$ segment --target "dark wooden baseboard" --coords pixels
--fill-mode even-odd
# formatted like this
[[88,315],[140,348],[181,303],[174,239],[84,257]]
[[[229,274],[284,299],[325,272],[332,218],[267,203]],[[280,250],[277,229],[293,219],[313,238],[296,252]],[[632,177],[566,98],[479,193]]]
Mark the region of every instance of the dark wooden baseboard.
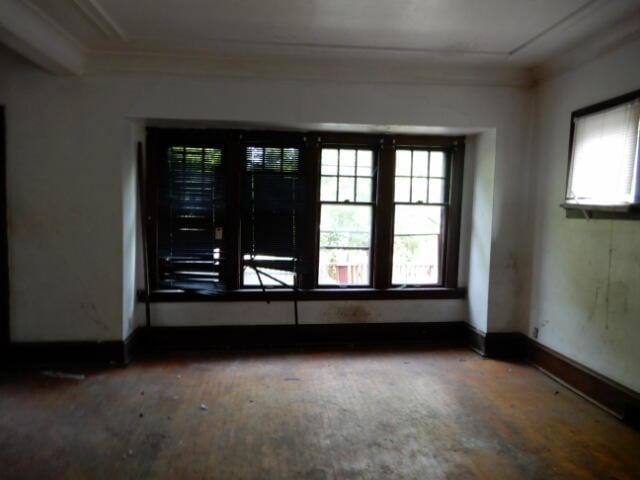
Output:
[[125,364],[124,341],[87,342],[75,341],[69,342],[23,342],[11,343],[8,348],[6,363],[11,367],[71,366],[103,366],[113,364]]
[[199,327],[156,327],[141,329],[141,335],[144,346],[149,349],[225,349],[311,347],[341,347],[419,345],[464,345],[464,337],[466,326],[465,322],[443,322],[439,323],[332,324],[297,325],[233,326]]
[[605,377],[528,337],[522,333],[514,332],[487,333],[481,332],[471,326],[467,326],[467,344],[478,353],[489,358],[504,358],[528,361],[556,380],[563,383],[625,421],[636,428],[640,428],[640,394],[610,379]]
[[482,332],[467,324],[466,340],[467,345],[480,354],[492,358],[505,358],[520,359],[525,357],[526,353],[526,339],[522,334],[515,332]]
[[193,349],[243,350],[252,349],[360,347],[377,346],[395,347],[405,345],[417,346],[425,345],[465,346],[466,323],[462,322],[440,322],[436,323],[384,323],[300,325],[230,326],[193,327],[139,327],[124,341],[90,342],[36,342],[12,343],[7,348],[2,363],[7,366],[28,367],[57,366],[98,366],[113,365],[120,366],[128,364],[137,353],[150,350]]
[[521,335],[526,345],[526,359],[554,378],[566,384],[581,394],[587,397],[608,410],[631,425],[640,428],[640,394],[576,362],[528,337]]
[[3,356],[3,365],[10,368],[65,366],[123,366],[130,363],[140,343],[140,334],[137,329],[124,341],[109,341],[101,342],[79,341],[49,342],[16,342],[9,344]]

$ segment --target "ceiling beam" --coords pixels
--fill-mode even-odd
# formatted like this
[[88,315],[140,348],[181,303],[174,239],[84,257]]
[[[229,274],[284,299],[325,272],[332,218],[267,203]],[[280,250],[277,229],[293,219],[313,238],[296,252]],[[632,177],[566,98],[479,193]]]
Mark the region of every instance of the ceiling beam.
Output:
[[33,62],[49,72],[57,74],[71,74],[78,75],[82,73],[84,68],[85,55],[81,46],[73,39],[58,25],[44,13],[25,0],[1,0],[0,5],[0,42]]

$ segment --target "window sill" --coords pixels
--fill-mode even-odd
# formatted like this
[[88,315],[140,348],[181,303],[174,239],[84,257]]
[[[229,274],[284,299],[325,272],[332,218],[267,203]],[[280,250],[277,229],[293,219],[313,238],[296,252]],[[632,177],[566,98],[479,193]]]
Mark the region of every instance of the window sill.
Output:
[[[420,299],[461,299],[466,297],[466,289],[462,288],[395,288],[380,290],[368,288],[330,289],[320,289],[295,291],[288,289],[275,289],[264,292],[260,290],[236,290],[213,295],[209,295],[192,292],[162,291],[155,291],[150,293],[150,301],[155,303],[166,302],[216,302],[221,301],[225,302],[246,301],[292,301],[296,299],[300,301],[333,300],[377,300]],[[144,301],[144,292],[139,292],[138,299]]]
[[566,218],[601,219],[640,220],[640,205],[636,204],[618,205],[594,205],[570,203],[564,203],[560,206],[566,210]]

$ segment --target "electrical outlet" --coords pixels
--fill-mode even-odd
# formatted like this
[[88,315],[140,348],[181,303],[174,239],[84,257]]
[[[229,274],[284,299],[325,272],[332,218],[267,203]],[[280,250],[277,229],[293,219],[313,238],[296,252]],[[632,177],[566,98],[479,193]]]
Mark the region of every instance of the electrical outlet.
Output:
[[538,327],[534,327],[533,330],[533,338],[536,339],[538,338],[539,331]]

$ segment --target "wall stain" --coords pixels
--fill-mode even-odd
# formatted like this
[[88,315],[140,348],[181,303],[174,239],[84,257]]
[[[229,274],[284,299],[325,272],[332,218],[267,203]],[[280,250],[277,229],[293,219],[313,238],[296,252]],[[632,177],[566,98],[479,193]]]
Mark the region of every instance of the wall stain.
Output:
[[605,329],[608,330],[609,328],[609,315],[610,311],[609,307],[610,303],[611,281],[611,273],[614,248],[613,250],[614,233],[613,228],[614,222],[612,220],[610,224],[609,243],[608,256],[607,277],[606,282],[605,303],[606,307],[605,324]]
[[367,323],[371,318],[371,312],[361,304],[354,304],[352,305],[348,305],[335,307],[332,316],[335,316],[342,323]]

